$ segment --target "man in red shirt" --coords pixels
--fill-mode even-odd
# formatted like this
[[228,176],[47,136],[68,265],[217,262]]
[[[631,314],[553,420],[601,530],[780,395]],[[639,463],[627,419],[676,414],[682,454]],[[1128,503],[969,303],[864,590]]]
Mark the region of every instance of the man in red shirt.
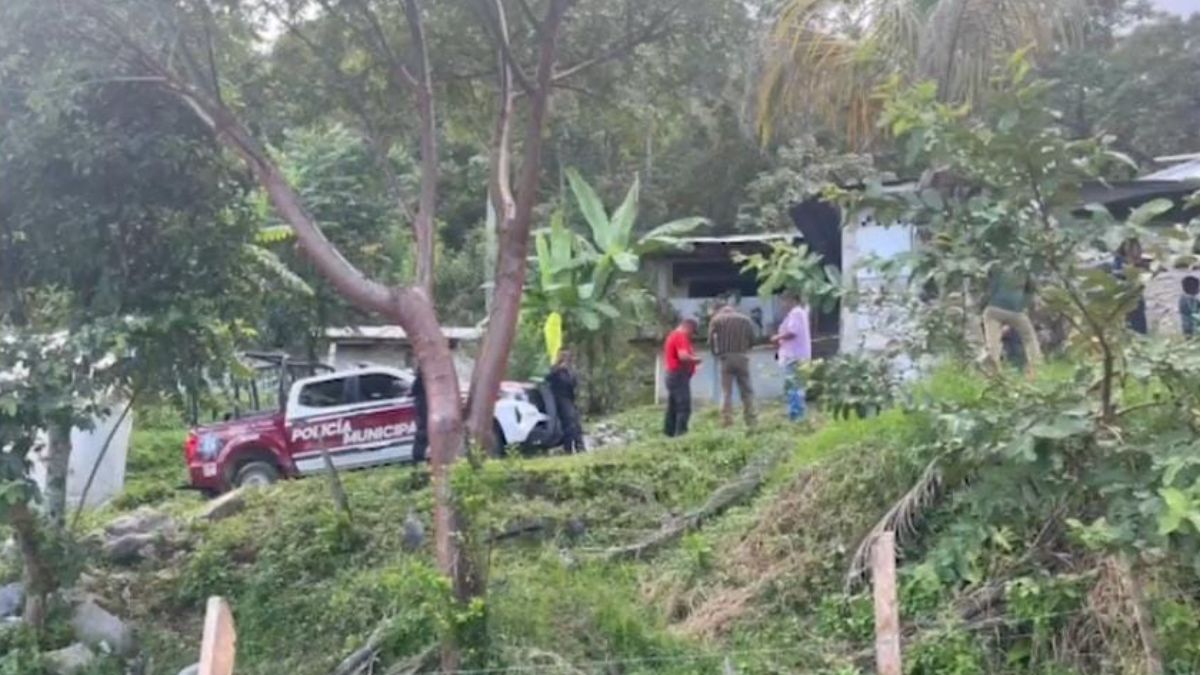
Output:
[[668,399],[665,421],[665,433],[669,438],[686,434],[691,413],[691,396],[690,381],[700,360],[695,353],[692,342],[692,337],[697,327],[697,322],[691,318],[685,318],[667,337],[664,344],[664,361],[666,372],[666,384]]

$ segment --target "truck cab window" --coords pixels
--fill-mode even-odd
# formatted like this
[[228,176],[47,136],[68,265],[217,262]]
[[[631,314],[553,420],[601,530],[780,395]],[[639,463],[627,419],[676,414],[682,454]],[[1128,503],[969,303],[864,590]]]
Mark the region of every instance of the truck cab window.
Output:
[[401,398],[409,395],[409,388],[405,382],[399,378],[392,375],[381,373],[371,373],[359,375],[359,392],[361,401],[381,401]]
[[350,403],[346,388],[346,380],[342,378],[312,383],[304,386],[299,395],[299,404],[310,407],[334,407]]

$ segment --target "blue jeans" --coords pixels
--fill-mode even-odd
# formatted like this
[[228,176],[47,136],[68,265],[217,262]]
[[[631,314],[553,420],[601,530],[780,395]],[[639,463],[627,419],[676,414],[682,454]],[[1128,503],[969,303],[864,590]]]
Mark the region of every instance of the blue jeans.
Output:
[[797,368],[798,363],[784,365],[784,385],[789,419],[794,422],[802,421],[806,415],[807,408],[803,382]]

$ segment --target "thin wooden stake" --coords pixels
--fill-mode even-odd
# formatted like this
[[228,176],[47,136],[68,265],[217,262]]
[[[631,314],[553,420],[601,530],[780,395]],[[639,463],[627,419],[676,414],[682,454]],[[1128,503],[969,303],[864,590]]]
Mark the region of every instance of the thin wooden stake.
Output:
[[216,596],[208,598],[198,675],[232,675],[235,661],[236,634],[232,614],[228,603],[222,598]]
[[872,577],[875,615],[877,671],[879,675],[902,675],[899,624],[899,611],[896,578],[895,534],[891,531],[885,531],[878,536],[874,544],[872,554]]

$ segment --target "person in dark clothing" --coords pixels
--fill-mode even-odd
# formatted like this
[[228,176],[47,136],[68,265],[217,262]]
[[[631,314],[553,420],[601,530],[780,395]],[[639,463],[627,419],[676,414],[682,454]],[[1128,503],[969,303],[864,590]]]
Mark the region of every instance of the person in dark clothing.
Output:
[[576,405],[576,392],[578,385],[578,379],[574,369],[573,356],[570,350],[564,349],[559,351],[557,359],[546,378],[546,382],[555,398],[558,416],[563,433],[564,449],[567,453],[572,454],[585,451],[581,418]]
[[1200,278],[1189,275],[1182,280],[1182,287],[1183,293],[1179,299],[1178,308],[1183,335],[1190,338],[1195,336],[1197,332],[1197,322],[1200,317]]
[[1023,370],[1027,364],[1023,345],[1019,332],[1005,325],[1002,335],[1002,340],[1004,357],[1012,366],[1018,370]]
[[[1112,273],[1118,278],[1124,280],[1128,279],[1127,267],[1141,268],[1145,267],[1141,245],[1137,239],[1129,239],[1119,247],[1112,263]],[[1137,333],[1144,335],[1148,335],[1147,306],[1144,293],[1139,293],[1138,305],[1126,315],[1126,321],[1128,328]]]
[[428,450],[428,435],[427,428],[428,406],[427,398],[421,372],[418,367],[411,391],[414,402],[416,428],[415,432],[412,456],[414,462],[420,462],[425,461]]

